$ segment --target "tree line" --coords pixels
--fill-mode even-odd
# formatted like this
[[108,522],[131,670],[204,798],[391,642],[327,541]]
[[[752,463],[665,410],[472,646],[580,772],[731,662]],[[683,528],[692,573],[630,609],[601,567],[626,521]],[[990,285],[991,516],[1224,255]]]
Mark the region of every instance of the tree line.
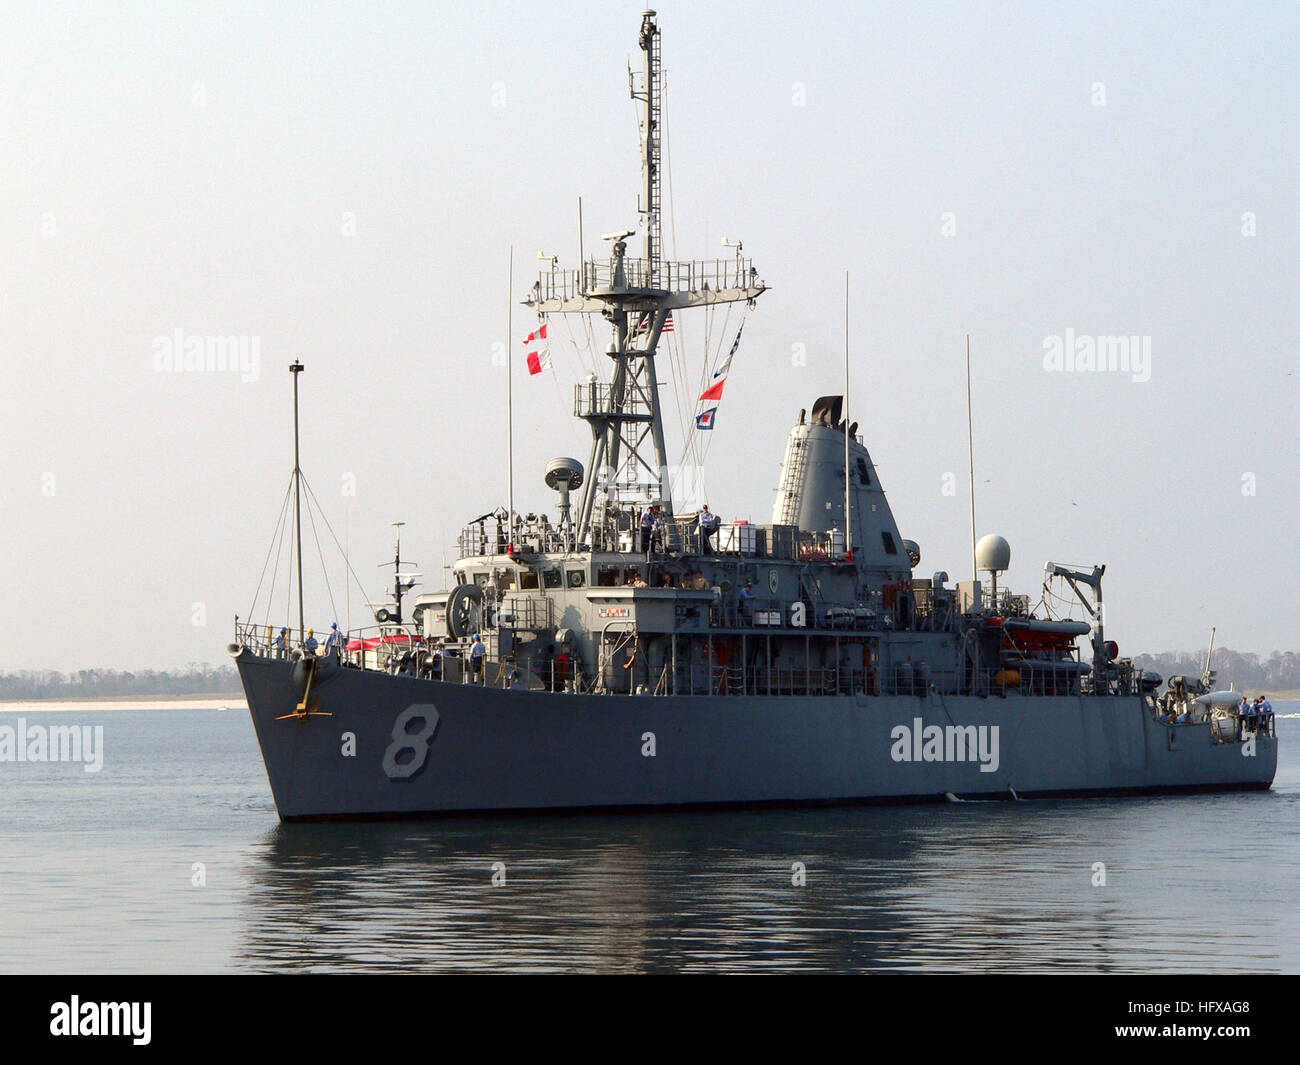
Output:
[[[1223,689],[1274,691],[1300,690],[1300,653],[1274,651],[1266,657],[1259,654],[1215,648],[1210,666],[1216,671],[1215,687]],[[1135,668],[1155,671],[1165,678],[1180,674],[1199,677],[1205,667],[1206,649],[1195,652],[1166,652],[1133,656]]]
[[166,671],[145,670],[129,671],[106,669],[87,669],[70,672],[24,670],[0,673],[0,700],[72,699],[93,697],[175,695],[206,693],[232,693],[240,690],[237,671],[231,664],[215,666],[198,663],[189,663],[181,669]]

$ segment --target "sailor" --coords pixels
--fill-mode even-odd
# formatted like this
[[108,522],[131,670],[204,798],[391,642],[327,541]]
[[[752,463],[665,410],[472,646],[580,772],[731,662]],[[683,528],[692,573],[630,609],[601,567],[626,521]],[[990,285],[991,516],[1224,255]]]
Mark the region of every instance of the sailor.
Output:
[[652,507],[652,526],[651,545],[652,551],[660,553],[664,551],[662,510],[658,504]]
[[749,624],[752,620],[752,602],[754,597],[751,580],[746,579],[738,594],[739,612],[742,623]]
[[700,531],[701,541],[701,553],[707,554],[711,551],[710,539],[717,530],[720,523],[716,514],[711,513],[706,503],[702,508],[697,520]]
[[440,640],[434,644],[428,663],[429,673],[432,678],[439,680],[443,680],[443,663],[444,645]]
[[1267,732],[1268,719],[1272,716],[1272,705],[1261,693],[1256,699],[1252,709],[1253,730],[1262,730]]
[[331,630],[326,639],[324,646],[327,657],[332,652],[337,652],[340,657],[344,649],[344,642],[343,635],[339,629],[337,621],[331,623]]
[[641,536],[641,550],[648,558],[650,554],[655,521],[654,510],[653,506],[647,506],[642,513],[640,524]]
[[308,627],[305,641],[303,646],[305,651],[308,655],[314,655],[319,645],[319,641],[314,636],[314,630]]
[[1271,702],[1265,696],[1261,695],[1259,711],[1260,713],[1260,723],[1266,735],[1272,732],[1274,712]]
[[473,637],[470,653],[472,679],[474,683],[482,683],[483,668],[485,653],[485,647],[481,640],[480,635],[476,633]]
[[287,627],[282,627],[273,645],[276,653],[276,657],[281,659],[285,658],[289,649],[288,642],[288,631]]

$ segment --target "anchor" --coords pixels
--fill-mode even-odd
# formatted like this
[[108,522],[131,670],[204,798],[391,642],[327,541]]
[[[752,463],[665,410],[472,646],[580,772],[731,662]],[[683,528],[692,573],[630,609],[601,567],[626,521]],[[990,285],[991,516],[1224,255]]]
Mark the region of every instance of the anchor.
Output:
[[318,702],[312,695],[313,682],[316,672],[317,660],[314,656],[300,659],[294,663],[292,673],[297,673],[299,666],[305,662],[306,678],[301,701],[297,703],[294,711],[289,714],[277,716],[274,720],[286,720],[290,719],[305,720],[311,716],[334,716],[330,713],[317,710]]

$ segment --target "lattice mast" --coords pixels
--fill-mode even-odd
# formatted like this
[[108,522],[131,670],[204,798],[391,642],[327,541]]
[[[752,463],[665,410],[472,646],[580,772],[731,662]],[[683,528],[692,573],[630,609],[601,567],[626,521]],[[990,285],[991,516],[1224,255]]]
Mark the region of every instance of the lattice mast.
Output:
[[626,508],[658,503],[672,517],[670,469],[663,428],[655,353],[670,311],[755,299],[766,289],[749,260],[737,256],[734,260],[667,262],[663,261],[660,211],[661,195],[662,73],[659,29],[654,10],[644,12],[638,41],[644,57],[641,72],[629,75],[631,96],[639,104],[642,183],[638,203],[643,248],[640,260],[627,257],[627,240],[635,231],[621,230],[602,235],[612,246],[608,262],[590,259],[577,270],[560,269],[555,263],[540,275],[526,304],[542,316],[552,313],[600,313],[611,325],[611,340],[606,353],[613,366],[607,383],[591,379],[575,386],[575,414],[591,426],[592,444],[586,479],[576,521],[578,544],[593,544],[593,530],[607,529],[614,514]]

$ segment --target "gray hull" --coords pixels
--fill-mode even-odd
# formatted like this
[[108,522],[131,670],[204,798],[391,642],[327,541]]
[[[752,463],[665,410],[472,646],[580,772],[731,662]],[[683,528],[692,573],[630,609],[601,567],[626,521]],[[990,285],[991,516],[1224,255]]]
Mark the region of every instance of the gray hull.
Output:
[[292,713],[300,695],[290,664],[243,652],[237,660],[279,814],[283,820],[409,817],[461,812],[820,803],[938,801],[949,795],[968,798],[1268,788],[1276,772],[1276,738],[1260,735],[1251,743],[1214,743],[1209,724],[1169,726],[1156,721],[1138,697],[855,696],[807,698],[750,696],[680,697],[581,695],[488,689],[350,669],[324,668],[313,681],[313,716],[277,720]]

